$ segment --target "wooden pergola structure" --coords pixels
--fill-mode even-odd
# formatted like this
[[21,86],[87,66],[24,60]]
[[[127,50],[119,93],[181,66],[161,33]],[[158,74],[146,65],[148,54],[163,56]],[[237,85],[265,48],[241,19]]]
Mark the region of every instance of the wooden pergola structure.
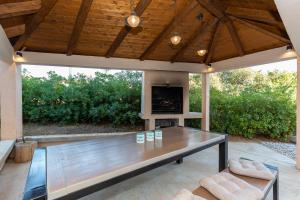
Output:
[[[0,59],[1,125],[1,139],[15,139],[22,135],[22,125],[21,74],[19,65],[23,63],[38,65],[47,65],[104,68],[142,70],[180,71],[203,74],[203,91],[202,121],[204,129],[209,130],[209,74],[213,72],[275,62],[290,59],[295,59],[300,51],[300,29],[296,21],[300,16],[299,11],[300,3],[296,0],[200,0],[177,0],[175,6],[173,0],[133,0],[134,10],[142,19],[142,25],[136,28],[132,28],[125,24],[125,18],[131,13],[129,0],[112,1],[106,0],[5,0],[0,2]],[[297,106],[297,132],[298,136],[297,155],[297,166],[300,170],[300,108]],[[176,46],[170,44],[170,38],[176,31],[182,38],[182,42]],[[199,49],[204,49],[208,52],[203,56],[196,55]],[[287,52],[285,47],[293,45],[295,51]],[[300,87],[298,87],[297,104],[300,104]],[[15,51],[21,51],[21,55],[16,55]],[[298,75],[300,75],[300,64],[298,64]],[[297,84],[300,86],[300,77]]]
[[[69,55],[82,55],[125,58],[145,60],[154,60],[176,62],[201,63],[210,63],[284,46],[291,43],[275,4],[273,0],[256,1],[218,0],[177,0],[176,8],[178,12],[174,13],[174,0],[145,0],[135,1],[135,12],[144,19],[141,27],[133,28],[125,25],[124,20],[130,13],[130,0],[117,1],[103,0],[71,1],[55,0],[43,0],[17,1],[13,0],[14,3],[5,3],[0,6],[0,22],[8,36],[15,50],[27,49],[26,51],[58,53]],[[175,47],[170,46],[169,38],[174,30],[182,36],[182,44]],[[197,49],[207,49],[208,53],[201,57],[196,54]]]

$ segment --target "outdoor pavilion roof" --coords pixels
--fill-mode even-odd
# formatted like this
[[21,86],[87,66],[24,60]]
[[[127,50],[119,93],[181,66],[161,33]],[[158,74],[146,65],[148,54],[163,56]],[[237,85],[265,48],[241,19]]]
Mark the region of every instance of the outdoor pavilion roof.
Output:
[[[164,61],[194,63],[210,63],[285,46],[291,43],[273,0],[177,0],[177,12],[175,12],[174,0],[134,0],[135,12],[143,18],[141,27],[131,28],[125,25],[125,19],[130,13],[130,0],[87,0],[83,1],[77,0],[4,0],[0,5],[0,23],[9,37],[12,44],[16,50],[26,49],[28,51],[74,55],[82,55]],[[182,43],[175,47],[170,44],[170,37],[176,30],[182,37]],[[201,57],[195,52],[200,49],[207,49],[207,54]],[[203,19],[199,19],[202,13]]]

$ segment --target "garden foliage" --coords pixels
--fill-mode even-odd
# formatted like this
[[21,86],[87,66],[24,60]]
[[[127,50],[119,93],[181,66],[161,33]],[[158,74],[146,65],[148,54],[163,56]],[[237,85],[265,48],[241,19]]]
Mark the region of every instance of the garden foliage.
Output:
[[110,122],[115,125],[124,124],[136,124],[139,120],[138,114],[140,111],[141,72],[124,72],[113,75],[97,72],[95,77],[93,78],[80,74],[67,78],[58,75],[53,72],[48,72],[48,78],[37,78],[25,74],[23,77],[23,114],[24,122],[41,123],[66,123],[70,124],[79,123],[93,123]]
[[[49,72],[47,78],[38,78],[30,76],[27,72],[23,73],[23,114],[24,122],[39,123],[65,123],[69,124],[80,123],[92,123],[96,124],[109,122],[115,125],[126,124],[135,124],[143,122],[139,119],[141,92],[141,82],[142,72],[135,72],[123,71],[112,75],[104,73],[96,73],[95,77],[90,77],[80,74],[66,78],[58,75],[53,72]],[[277,71],[266,74],[246,69],[217,73],[211,76],[211,130],[251,138],[257,135],[264,135],[271,138],[284,139],[295,132],[295,99],[296,77],[295,73],[279,72]],[[191,75],[190,80],[190,111],[201,111],[201,75]],[[200,122],[196,120],[187,122],[191,126],[200,127]]]

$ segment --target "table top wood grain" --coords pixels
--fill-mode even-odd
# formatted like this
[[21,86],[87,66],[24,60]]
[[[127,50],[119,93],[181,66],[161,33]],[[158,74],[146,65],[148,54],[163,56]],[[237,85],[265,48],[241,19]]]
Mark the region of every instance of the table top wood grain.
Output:
[[113,136],[106,136],[102,138],[54,146],[47,147],[47,179],[48,199],[54,199],[68,194],[86,187],[99,183],[140,168],[170,157],[219,141],[225,139],[224,135],[207,132],[203,132],[195,129],[180,127],[162,128],[163,136],[162,140],[155,140],[151,142],[145,140],[145,143],[141,144],[136,143],[136,134],[132,134]]

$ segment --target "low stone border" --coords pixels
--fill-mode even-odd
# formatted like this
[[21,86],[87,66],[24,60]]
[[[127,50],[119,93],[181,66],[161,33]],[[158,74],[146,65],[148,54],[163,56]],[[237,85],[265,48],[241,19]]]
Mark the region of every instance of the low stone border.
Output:
[[[123,135],[137,133],[135,132],[115,132],[113,133],[96,133],[78,134],[73,134],[55,135],[49,135],[31,136],[26,136],[24,137],[25,141],[29,141],[46,142],[56,142],[73,141],[82,140],[93,139],[101,137],[119,135]],[[20,140],[22,139],[18,139],[18,141]]]

